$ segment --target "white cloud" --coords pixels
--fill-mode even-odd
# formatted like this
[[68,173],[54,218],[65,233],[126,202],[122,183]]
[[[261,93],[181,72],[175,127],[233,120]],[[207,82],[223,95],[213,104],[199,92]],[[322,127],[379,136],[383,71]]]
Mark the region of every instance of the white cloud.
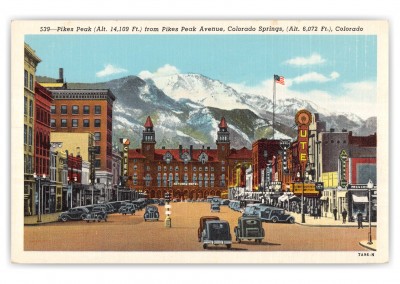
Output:
[[128,72],[126,71],[128,70],[121,68],[117,67],[110,64],[107,64],[104,68],[104,69],[96,73],[96,77],[105,77],[111,75],[122,73]]
[[299,84],[303,83],[312,82],[317,82],[322,83],[330,81],[335,80],[340,77],[340,74],[339,73],[334,71],[328,77],[322,74],[315,72],[313,72],[307,73],[290,80],[293,83]]
[[[289,84],[284,85],[284,86],[277,84],[276,97],[277,100],[282,100],[290,98],[293,98],[310,101],[329,112],[336,113],[352,113],[364,119],[377,115],[377,106],[376,104],[377,88],[375,81],[367,81],[348,83],[341,85],[339,93],[333,93],[327,90],[317,89],[302,92],[293,90],[290,87],[289,79],[284,82]],[[227,84],[239,92],[267,97],[267,98],[272,100],[273,80],[266,80],[255,86],[248,86],[244,84],[233,83]],[[328,79],[337,78],[338,74],[332,72]]]
[[142,71],[137,76],[143,79],[147,79],[151,78],[168,76],[173,75],[181,73],[180,72],[178,68],[169,64],[165,64],[165,65],[156,70],[157,71],[153,73],[151,72],[146,70]]
[[326,60],[321,57],[321,55],[317,54],[313,54],[309,57],[298,57],[290,59],[286,61],[285,60],[285,64],[293,65],[298,66],[304,66],[321,64],[325,62]]

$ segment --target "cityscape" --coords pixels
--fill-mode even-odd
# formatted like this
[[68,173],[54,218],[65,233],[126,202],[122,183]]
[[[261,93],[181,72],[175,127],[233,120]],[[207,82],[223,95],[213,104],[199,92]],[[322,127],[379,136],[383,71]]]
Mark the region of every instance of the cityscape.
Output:
[[[233,241],[226,244],[230,250],[342,250],[347,251],[376,250],[377,206],[377,142],[376,125],[359,126],[348,117],[322,115],[314,105],[301,105],[289,113],[279,113],[275,93],[285,82],[284,76],[273,74],[274,98],[256,111],[219,110],[216,101],[210,103],[207,116],[196,119],[196,128],[191,116],[187,118],[188,133],[170,134],[181,124],[172,124],[153,108],[141,107],[140,114],[135,110],[127,111],[129,103],[140,104],[122,96],[118,88],[109,88],[104,84],[81,84],[66,82],[63,66],[58,68],[58,78],[51,78],[35,74],[43,59],[30,45],[25,42],[24,51],[24,189],[25,250],[95,250],[139,251],[156,250],[202,250],[210,247],[202,230],[198,238],[204,245],[199,245],[196,234],[201,216],[214,215],[229,222]],[[257,239],[263,246],[246,245],[247,237],[241,238],[236,228],[242,217],[262,219],[260,230],[267,232]],[[186,234],[193,234],[193,240],[168,246],[170,238],[175,238],[174,228],[182,228],[181,237],[186,238]],[[158,245],[150,242],[145,233],[154,233],[167,228],[171,230],[161,237],[164,241]],[[131,233],[137,243],[128,243],[120,238],[127,233],[126,223],[142,228]],[[80,230],[99,239],[93,244],[83,241],[75,234]],[[350,128],[332,128],[334,118],[347,119],[344,125],[357,128],[357,134]],[[182,98],[189,113],[199,108],[199,102]],[[54,234],[41,235],[36,226],[47,226]],[[260,125],[250,128],[240,124],[253,118]],[[268,211],[265,207],[279,211],[280,217],[265,217]],[[262,118],[253,116],[264,107],[268,109],[268,115]],[[120,124],[124,117],[133,117],[134,124]],[[175,103],[162,101],[166,109],[175,109]],[[297,245],[302,238],[314,241],[308,245]],[[112,225],[121,227],[111,234],[116,238],[108,238]],[[96,207],[104,207],[105,214],[93,213]],[[126,77],[127,82],[143,83],[137,78]],[[64,243],[59,238],[66,235],[73,242]],[[191,81],[199,76],[190,75]],[[88,221],[99,221],[94,225]],[[310,227],[315,231],[307,232]]]

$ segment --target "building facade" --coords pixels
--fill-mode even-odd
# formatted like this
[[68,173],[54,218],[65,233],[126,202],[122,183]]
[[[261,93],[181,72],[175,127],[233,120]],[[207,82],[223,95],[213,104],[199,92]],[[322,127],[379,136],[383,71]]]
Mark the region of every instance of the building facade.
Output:
[[25,44],[24,47],[24,142],[23,140],[24,148],[24,215],[30,215],[37,214],[35,205],[38,200],[37,186],[34,177],[33,177],[35,165],[34,158],[34,117],[35,109],[34,105],[35,97],[34,92],[35,94],[36,68],[41,61],[41,59],[37,56],[35,52],[29,45]]
[[[96,149],[94,161],[94,165],[96,174],[95,178],[97,183],[106,184],[111,184],[112,180],[112,127],[113,105],[115,97],[110,90],[106,89],[91,90],[67,89],[51,89],[54,99],[54,103],[51,108],[51,127],[53,132],[76,133],[89,133],[93,134],[93,138]],[[85,148],[80,150],[84,153],[89,150]]]
[[[251,163],[251,151],[245,148],[238,150],[230,148],[228,125],[223,117],[218,125],[219,129],[217,133],[216,149],[206,148],[195,149],[191,144],[186,148],[181,145],[175,149],[156,148],[155,132],[153,123],[149,116],[144,125],[142,141],[142,147],[138,149],[130,149],[128,155],[128,177],[127,186],[133,190],[140,193],[145,193],[149,197],[154,197],[159,198],[164,197],[165,192],[170,192],[173,198],[182,199],[192,199],[205,198],[210,195],[215,195],[220,196],[228,191],[228,183],[237,183],[236,166],[243,163]],[[245,182],[245,174],[241,177]]]

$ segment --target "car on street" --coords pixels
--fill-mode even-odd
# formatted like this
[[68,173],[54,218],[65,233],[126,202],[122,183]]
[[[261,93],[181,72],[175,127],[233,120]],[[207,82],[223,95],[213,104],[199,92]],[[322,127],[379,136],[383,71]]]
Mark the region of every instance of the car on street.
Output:
[[259,217],[262,221],[267,222],[277,223],[278,222],[284,222],[293,224],[295,222],[295,218],[289,214],[284,209],[276,207],[268,206],[260,206],[259,209]]
[[229,199],[223,199],[222,201],[221,199],[220,205],[229,205],[230,201]]
[[85,216],[90,213],[88,209],[83,207],[73,207],[75,208],[70,208],[68,211],[64,212],[61,213],[58,218],[59,221],[63,221],[64,222],[72,220],[83,220],[87,217]]
[[158,221],[159,219],[159,215],[158,208],[156,206],[152,205],[147,205],[145,211],[144,216],[144,220],[145,222],[149,220],[153,220]]
[[210,208],[211,206],[210,211],[213,212],[220,212],[220,204],[218,203],[211,203]]
[[205,225],[207,221],[215,220],[219,220],[221,219],[217,216],[202,216],[200,219],[199,223],[198,234],[198,241],[201,242],[202,233],[204,229]]
[[227,221],[219,220],[213,220],[211,221],[207,221],[203,230],[201,240],[203,243],[203,249],[207,249],[209,245],[226,245],[229,250],[232,244],[232,240],[229,223]]
[[123,214],[124,215],[129,214],[134,215],[136,211],[136,206],[134,204],[130,203],[126,203],[126,204],[120,207],[119,209],[119,213]]
[[254,240],[259,243],[261,243],[263,238],[265,237],[265,232],[263,227],[262,226],[262,222],[260,218],[256,217],[243,217],[243,216],[238,218],[238,225],[234,228],[234,232],[236,237],[236,241],[240,243],[243,240]]
[[98,221],[98,222],[103,221],[107,221],[108,214],[107,213],[102,206],[94,206],[90,213],[88,213],[84,219],[85,220],[88,222],[93,221],[93,222]]

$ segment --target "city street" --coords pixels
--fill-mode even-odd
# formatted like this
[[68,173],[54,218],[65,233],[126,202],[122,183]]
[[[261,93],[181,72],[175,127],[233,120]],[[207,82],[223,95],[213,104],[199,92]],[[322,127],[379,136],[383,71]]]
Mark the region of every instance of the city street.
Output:
[[[24,247],[26,251],[203,251],[202,244],[197,241],[197,232],[200,217],[206,215],[214,215],[229,222],[233,241],[232,250],[239,251],[360,251],[368,250],[359,245],[360,240],[366,240],[369,232],[366,225],[363,230],[356,227],[331,227],[303,226],[299,224],[283,224],[263,223],[266,235],[262,243],[258,244],[253,241],[244,241],[240,244],[236,242],[233,230],[237,223],[237,219],[241,214],[232,210],[227,206],[221,206],[221,213],[210,213],[210,203],[204,202],[195,203],[179,202],[171,203],[172,228],[164,228],[164,206],[159,207],[160,221],[144,221],[143,216],[144,211],[139,211],[134,215],[110,214],[107,222],[97,222],[75,221],[50,223],[37,226],[24,226]],[[210,246],[208,250],[226,250],[226,246]],[[372,237],[376,240],[376,229],[375,226],[372,230]]]

